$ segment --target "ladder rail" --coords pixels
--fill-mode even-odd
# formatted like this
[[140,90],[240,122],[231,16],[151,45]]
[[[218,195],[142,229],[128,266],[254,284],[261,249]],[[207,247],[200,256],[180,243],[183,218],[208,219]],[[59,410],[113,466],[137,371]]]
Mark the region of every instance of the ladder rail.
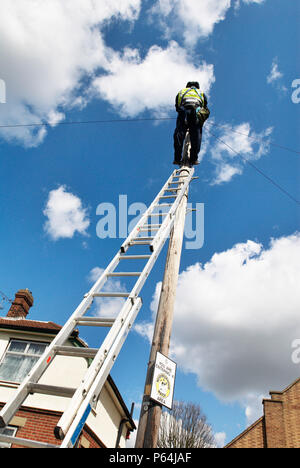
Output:
[[54,448],[57,449],[61,447],[58,445],[51,444],[27,439],[4,435],[5,434],[0,434],[0,441],[5,443],[14,444],[30,448],[45,448],[47,449],[51,448],[52,449]]

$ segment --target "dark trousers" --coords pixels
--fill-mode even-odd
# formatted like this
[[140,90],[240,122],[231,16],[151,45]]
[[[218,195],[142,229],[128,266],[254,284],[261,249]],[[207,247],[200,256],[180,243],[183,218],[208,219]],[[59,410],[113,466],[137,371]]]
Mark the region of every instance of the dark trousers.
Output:
[[181,161],[183,145],[184,140],[187,130],[189,130],[191,143],[190,162],[192,163],[196,161],[198,157],[198,153],[200,152],[202,137],[202,125],[198,121],[196,114],[195,109],[186,109],[178,111],[178,115],[176,123],[176,128],[174,134],[174,160],[178,162]]

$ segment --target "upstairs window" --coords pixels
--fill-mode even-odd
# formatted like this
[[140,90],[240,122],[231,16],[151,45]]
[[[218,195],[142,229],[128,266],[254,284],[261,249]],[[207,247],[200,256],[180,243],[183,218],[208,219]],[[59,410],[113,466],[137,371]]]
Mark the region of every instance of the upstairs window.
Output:
[[44,351],[48,344],[30,341],[24,341],[12,339],[0,364],[0,381],[21,382],[25,378]]

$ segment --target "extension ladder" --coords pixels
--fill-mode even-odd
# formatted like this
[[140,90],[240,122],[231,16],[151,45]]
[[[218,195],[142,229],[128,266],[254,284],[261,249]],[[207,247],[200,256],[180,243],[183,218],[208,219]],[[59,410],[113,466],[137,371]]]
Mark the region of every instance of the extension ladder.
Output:
[[[56,438],[62,440],[61,444],[57,445],[0,434],[0,440],[10,443],[33,448],[70,448],[74,447],[93,406],[96,405],[102,388],[139,311],[142,305],[142,300],[139,294],[166,241],[169,236],[174,224],[177,209],[183,196],[187,195],[190,182],[193,178],[194,169],[184,165],[178,170],[174,170],[152,203],[141,217],[135,227],[130,233],[118,252],[68,320],[21,384],[11,400],[7,402],[0,413],[0,427],[6,427],[30,393],[38,393],[71,398],[69,404],[58,422],[54,431]],[[39,383],[43,374],[52,363],[56,355],[94,358],[77,389],[43,384]],[[99,349],[73,347],[64,345],[75,328],[81,325],[111,328]],[[84,316],[92,305],[95,297],[124,297],[126,300],[116,318],[109,318]],[[134,276],[138,278],[130,292],[103,292],[103,287],[108,278]],[[143,260],[145,264],[142,270],[137,272],[133,271],[117,272],[116,268],[121,263],[136,260]],[[129,248],[137,245],[148,245],[150,249],[147,254],[127,254]]]

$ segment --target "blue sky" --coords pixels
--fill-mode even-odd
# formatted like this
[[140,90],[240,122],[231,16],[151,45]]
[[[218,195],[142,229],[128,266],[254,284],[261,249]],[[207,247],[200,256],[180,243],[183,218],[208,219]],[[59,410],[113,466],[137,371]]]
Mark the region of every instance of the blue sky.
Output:
[[[298,281],[299,277],[299,110],[299,8],[294,1],[272,0],[187,0],[43,1],[38,9],[35,1],[15,2],[3,0],[0,22],[0,75],[2,95],[0,99],[0,189],[1,291],[13,299],[15,290],[28,287],[36,300],[29,318],[64,323],[92,284],[92,279],[107,265],[123,241],[118,235],[119,220],[116,216],[117,237],[101,239],[97,228],[104,202],[119,212],[120,195],[126,195],[129,210],[133,203],[150,203],[172,171],[175,94],[190,80],[198,80],[207,94],[211,117],[205,126],[197,180],[192,185],[188,202],[204,204],[204,245],[200,248],[188,248],[184,239],[170,355],[178,364],[175,398],[200,403],[220,443],[228,442],[262,413],[261,399],[271,390],[284,388],[299,376],[299,368],[291,359],[293,340],[300,338]],[[166,252],[165,247],[142,293],[143,307],[137,319],[137,327],[130,335],[111,373],[128,406],[135,400],[136,410],[133,417],[138,418],[149,351],[149,341]],[[100,340],[96,332],[83,330],[81,334],[92,347]],[[96,304],[94,313],[101,314],[109,308],[115,312],[116,304]],[[64,125],[78,121],[91,123]]]

